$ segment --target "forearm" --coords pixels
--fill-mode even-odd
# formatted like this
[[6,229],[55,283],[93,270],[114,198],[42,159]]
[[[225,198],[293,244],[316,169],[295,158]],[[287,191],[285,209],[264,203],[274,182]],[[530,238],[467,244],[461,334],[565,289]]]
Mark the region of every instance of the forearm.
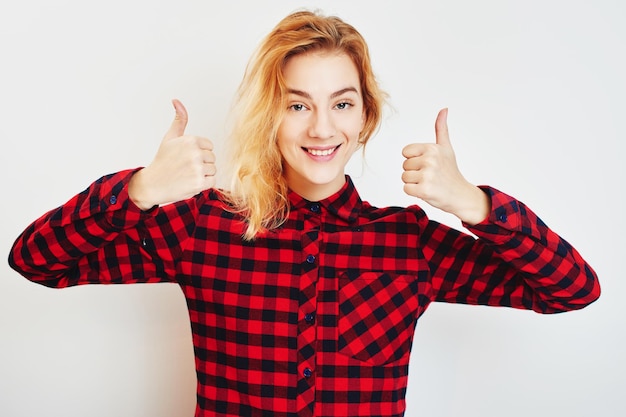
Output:
[[482,222],[473,226],[465,224],[479,239],[451,231],[445,233],[445,237],[432,238],[442,235],[441,228],[434,230],[427,229],[424,235],[425,255],[430,259],[436,300],[440,301],[515,307],[532,310],[543,313],[552,313],[582,308],[598,298],[600,290],[596,274],[575,249],[549,228],[529,209],[518,201],[496,190],[485,187],[484,191],[491,197],[492,209],[488,217]]
[[529,286],[540,299],[558,309],[567,310],[581,308],[596,300],[600,294],[599,282],[595,273],[591,267],[582,257],[578,251],[541,221],[535,213],[522,203],[494,189],[486,189],[492,197],[495,207],[490,216],[484,223],[470,228],[470,230],[482,239],[488,242],[501,259],[525,277],[525,284]]
[[[102,178],[58,208],[47,213],[30,225],[16,240],[9,256],[9,264],[23,275],[32,280],[54,286],[64,286],[73,284],[62,278],[71,273],[76,273],[81,260],[96,252],[114,240],[125,230],[133,229],[142,219],[142,212],[129,201],[126,189],[132,171],[125,171]],[[95,270],[102,270],[91,261]]]

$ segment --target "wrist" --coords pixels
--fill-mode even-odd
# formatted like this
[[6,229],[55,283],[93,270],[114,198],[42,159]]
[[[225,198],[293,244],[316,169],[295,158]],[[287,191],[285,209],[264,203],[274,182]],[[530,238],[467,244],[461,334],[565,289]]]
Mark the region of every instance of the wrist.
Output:
[[463,222],[469,226],[473,226],[482,222],[488,217],[491,210],[491,200],[487,193],[472,184],[470,189],[468,188],[467,198],[463,199],[463,206],[453,214]]
[[144,184],[145,182],[145,168],[144,168],[134,173],[129,182],[128,187],[128,195],[131,201],[138,207],[143,211],[147,211],[156,205],[149,197],[149,193],[146,192],[147,188]]

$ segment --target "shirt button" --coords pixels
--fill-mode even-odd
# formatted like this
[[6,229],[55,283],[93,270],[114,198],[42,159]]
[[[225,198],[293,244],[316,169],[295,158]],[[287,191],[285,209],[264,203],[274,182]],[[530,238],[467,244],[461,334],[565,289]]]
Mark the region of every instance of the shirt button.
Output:
[[310,207],[310,211],[314,213],[319,213],[321,210],[320,204],[316,203],[312,203]]
[[312,323],[314,321],[315,315],[313,313],[309,313],[304,316],[306,323]]
[[112,205],[116,204],[117,200],[117,197],[115,195],[111,195],[113,196],[110,196],[109,203]]
[[314,255],[310,254],[306,257],[306,262],[310,264],[314,263],[316,258],[315,257]]
[[312,370],[309,368],[305,368],[303,372],[303,376],[306,378],[310,378],[312,375]]
[[507,219],[507,215],[503,213],[498,216],[498,220],[503,223],[506,223]]

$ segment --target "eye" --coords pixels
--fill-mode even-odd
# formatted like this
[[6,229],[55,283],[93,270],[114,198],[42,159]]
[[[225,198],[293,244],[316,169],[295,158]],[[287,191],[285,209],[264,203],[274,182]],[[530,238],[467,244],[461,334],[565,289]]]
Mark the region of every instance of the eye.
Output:
[[290,105],[289,108],[291,110],[298,112],[305,110],[307,108],[302,104],[292,104],[294,105]]
[[344,110],[349,108],[353,105],[351,103],[347,102],[341,102],[336,105],[336,108],[340,110]]

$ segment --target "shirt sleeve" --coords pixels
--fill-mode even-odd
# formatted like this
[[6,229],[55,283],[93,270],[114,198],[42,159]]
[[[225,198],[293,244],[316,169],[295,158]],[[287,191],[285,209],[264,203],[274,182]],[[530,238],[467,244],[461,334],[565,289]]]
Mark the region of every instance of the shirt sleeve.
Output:
[[128,183],[135,170],[128,170],[102,177],[63,205],[50,211],[32,223],[16,240],[9,255],[9,265],[31,281],[51,287],[66,287],[76,285],[96,283],[103,284],[153,282],[166,282],[175,280],[176,261],[181,255],[184,242],[193,230],[194,218],[193,201],[183,202],[163,208],[156,207],[146,212],[141,211],[128,197]]
[[491,187],[481,187],[491,197],[492,209],[487,219],[474,226],[466,226],[478,239],[433,221],[428,221],[421,236],[421,246],[430,268],[433,301],[512,307],[532,310],[542,313],[555,313],[583,308],[598,298],[600,294],[600,286],[595,272],[572,246],[549,228],[523,203]]

